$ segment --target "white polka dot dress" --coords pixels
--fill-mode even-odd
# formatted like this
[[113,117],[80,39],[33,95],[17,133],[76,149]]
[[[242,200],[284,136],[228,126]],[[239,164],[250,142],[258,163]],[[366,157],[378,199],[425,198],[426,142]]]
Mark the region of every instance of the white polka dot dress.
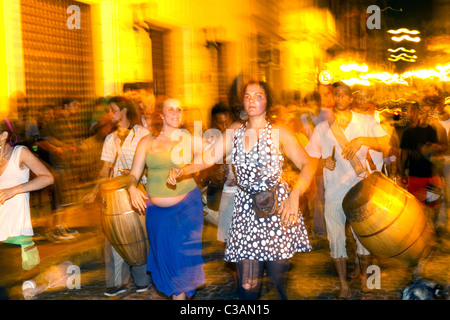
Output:
[[281,225],[281,215],[276,215],[266,218],[256,219],[250,194],[265,190],[272,189],[277,186],[278,201],[279,205],[289,194],[290,190],[288,184],[281,179],[284,157],[275,146],[272,139],[272,125],[268,122],[254,147],[247,154],[244,150],[243,139],[245,132],[245,125],[240,127],[233,138],[232,162],[234,166],[237,182],[239,187],[235,196],[235,204],[224,259],[231,262],[237,262],[246,259],[264,261],[273,261],[290,258],[297,252],[308,252],[312,250],[301,213],[296,225],[287,226]]

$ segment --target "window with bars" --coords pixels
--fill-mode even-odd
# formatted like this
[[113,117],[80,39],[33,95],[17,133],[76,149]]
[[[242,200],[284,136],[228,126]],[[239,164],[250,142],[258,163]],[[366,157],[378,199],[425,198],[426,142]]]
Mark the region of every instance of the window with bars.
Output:
[[[92,45],[90,6],[80,2],[64,0],[21,0],[21,15],[24,69],[25,77],[25,93],[28,104],[27,108],[30,115],[37,118],[42,106],[49,104],[54,104],[66,97],[77,99],[81,104],[81,110],[79,122],[81,134],[87,134],[84,123],[88,123],[90,119],[92,103],[95,97],[94,71]],[[71,15],[67,13],[67,8],[72,5],[80,7],[80,29],[68,29],[67,20]]]

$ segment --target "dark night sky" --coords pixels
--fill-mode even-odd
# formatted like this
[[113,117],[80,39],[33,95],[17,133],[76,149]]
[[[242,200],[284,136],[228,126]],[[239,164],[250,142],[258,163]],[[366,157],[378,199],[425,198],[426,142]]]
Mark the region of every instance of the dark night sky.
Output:
[[[427,0],[386,0],[384,1],[378,1],[380,9],[382,10],[387,7],[390,7],[397,10],[385,9],[382,13],[382,30],[385,32],[390,29],[406,28],[412,30],[419,30],[422,41],[418,43],[404,41],[399,43],[393,42],[389,45],[393,48],[402,46],[411,49],[415,49],[418,57],[417,64],[426,63],[431,57],[427,51],[426,47],[427,39],[432,36],[434,31],[431,26],[431,22],[433,19],[433,1]],[[416,63],[412,64],[408,62],[399,61],[393,63],[396,67],[397,72],[403,72],[412,67],[415,68]],[[390,55],[386,52],[386,56]],[[402,11],[397,11],[402,8]]]
[[[417,29],[425,27],[433,18],[433,1],[429,0],[414,0],[410,1],[404,0],[387,0],[387,6],[397,10],[402,9],[401,12],[395,10],[387,9],[383,11],[382,16],[388,17],[386,23],[387,23],[386,27],[397,29],[403,27],[410,29]],[[380,6],[380,10],[385,9]]]

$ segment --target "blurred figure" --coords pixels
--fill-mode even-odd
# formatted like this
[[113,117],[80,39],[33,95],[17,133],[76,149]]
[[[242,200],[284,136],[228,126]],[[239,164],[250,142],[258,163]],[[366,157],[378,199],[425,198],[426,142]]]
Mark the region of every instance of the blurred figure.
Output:
[[[32,108],[30,108],[29,102],[26,96],[21,92],[17,92],[12,94],[10,98],[10,116],[12,117],[7,119],[14,124],[15,132],[14,132],[23,145],[31,150],[35,139],[38,135],[38,127],[36,119],[32,116],[31,112]],[[18,114],[13,114],[15,110]]]
[[45,232],[44,236],[51,241],[73,240],[75,236],[66,232],[66,230],[62,225],[63,221],[61,212],[63,202],[61,184],[61,176],[54,170],[55,165],[54,158],[56,154],[63,154],[63,150],[52,144],[47,139],[50,133],[49,133],[48,128],[54,121],[54,105],[45,105],[41,108],[40,117],[38,121],[39,135],[36,140],[37,149],[36,154],[42,161],[45,166],[53,176],[54,182],[49,188],[50,198],[51,202],[52,218],[49,222],[44,231]]
[[[139,124],[139,117],[135,106],[133,102],[121,96],[115,96],[108,99],[109,109],[109,119],[116,128],[114,132],[108,134],[104,140],[101,158],[103,164],[98,181],[91,193],[85,196],[83,200],[91,204],[95,199],[101,186],[102,182],[111,177],[117,177],[121,175],[128,175],[132,166],[135,155],[136,149],[141,139],[149,134],[148,130]],[[146,264],[134,267],[128,265],[112,245],[106,237],[105,240],[106,288],[105,296],[115,296],[126,291],[126,285],[128,282],[131,274],[133,278],[137,292],[143,292],[147,290],[150,283],[150,279],[146,273]]]
[[[450,222],[449,224],[450,216],[450,151],[450,147],[443,155],[443,188],[444,186],[443,195],[444,195],[443,200],[438,218],[438,228],[441,228],[443,230],[450,231]],[[445,128],[447,135],[448,139],[450,139],[450,98],[444,99],[442,98],[437,106],[438,118],[439,123]]]
[[143,86],[137,83],[130,86],[126,89],[124,93],[124,97],[134,102],[137,106],[140,120],[140,124],[149,130],[151,130],[151,124],[152,114],[155,109],[155,97],[152,88],[148,85]]
[[103,97],[98,97],[93,103],[93,110],[90,123],[89,124],[89,136],[95,135],[98,127],[102,127],[105,123],[110,123],[110,119],[108,118],[109,108],[106,99]]
[[[289,111],[289,106],[287,107],[281,104],[276,104],[273,108],[272,116],[271,117],[274,124],[282,126],[288,130],[295,136],[302,147],[306,147],[309,142],[309,140],[300,128],[302,127],[302,122],[295,114],[295,112]],[[315,181],[313,180],[309,187],[300,197],[299,202],[300,210],[302,213],[310,238],[312,238],[313,233],[313,219],[315,199],[317,194]],[[294,187],[300,171],[292,161],[288,158],[284,160],[282,177],[289,185],[292,189]]]
[[[217,240],[226,243],[229,235],[229,230],[234,204],[234,196],[237,188],[236,181],[233,170],[230,157],[225,159],[224,164],[216,164],[208,171],[215,175],[216,184],[220,183],[220,191],[219,199],[217,199],[218,221]],[[212,108],[212,123],[211,127],[220,130],[223,136],[226,134],[226,130],[234,123],[231,110],[226,105],[219,103]],[[209,186],[208,188],[208,194],[209,192]]]
[[389,146],[391,147],[385,149],[384,153],[373,150],[369,150],[369,154],[367,160],[372,171],[374,170],[381,171],[392,178],[397,175],[396,168],[396,162],[399,158],[400,153],[399,150],[399,141],[397,132],[391,123],[391,116],[382,114],[378,112],[378,106],[376,102],[375,93],[374,89],[369,86],[364,86],[355,86],[353,93],[354,100],[352,106],[352,111],[362,114],[368,115],[374,118],[390,136],[390,141]]
[[370,115],[373,117],[375,116],[376,106],[374,97],[375,93],[374,89],[370,86],[357,85],[352,88],[353,103],[352,101],[352,110],[357,113]]
[[312,92],[307,95],[303,100],[304,109],[309,110],[302,114],[300,118],[305,129],[305,134],[309,140],[315,127],[319,123],[326,120],[330,119],[332,115],[331,110],[326,108],[322,108],[321,95],[317,92]]
[[54,168],[61,177],[61,183],[63,202],[60,207],[71,204],[76,202],[74,191],[76,184],[75,170],[78,163],[79,150],[78,146],[81,141],[80,132],[78,125],[80,110],[80,102],[70,98],[63,98],[60,103],[55,106],[55,110],[62,107],[60,112],[55,112],[55,118],[53,122],[48,125],[46,139],[49,143],[58,148],[58,152],[53,154],[54,164]]
[[331,116],[330,113],[332,113],[332,109],[334,108],[334,90],[332,85],[325,85],[319,82],[318,85],[318,91],[320,95],[321,106],[321,110],[325,110],[324,111]]
[[[352,94],[353,100],[351,106],[351,110],[356,113],[372,117],[375,121],[380,122],[374,97],[375,93],[374,89],[370,86],[357,85],[352,88]],[[384,156],[383,152],[379,152],[375,150],[369,149],[366,157],[367,165],[371,172],[374,171],[378,171],[382,172],[384,168]],[[355,259],[355,265],[352,272],[349,276],[352,279],[358,278],[364,270],[360,269],[359,257],[356,254]],[[388,152],[386,148],[385,152],[387,157]]]
[[[217,240],[226,244],[227,240],[229,237],[229,230],[231,223],[234,207],[235,194],[237,190],[237,183],[231,159],[231,154],[225,158],[223,164],[216,164],[208,171],[213,172],[217,172],[216,178],[222,179],[218,181],[224,181],[222,186],[221,195],[218,205],[218,217]],[[233,113],[229,107],[221,103],[214,105],[212,112],[212,128],[216,128],[224,135],[226,135],[226,130],[235,122],[234,119]],[[226,261],[226,265],[230,271],[234,281],[235,285],[237,285],[237,275],[235,265]]]
[[427,201],[427,189],[432,190],[435,188],[442,189],[442,182],[440,177],[437,173],[436,165],[433,161],[434,156],[439,155],[447,150],[447,146],[439,143],[438,134],[435,128],[430,124],[429,115],[432,109],[428,105],[415,102],[408,105],[411,122],[410,127],[405,130],[402,137],[400,146],[401,150],[401,156],[400,171],[402,184],[407,187],[408,192],[414,195],[419,201],[428,206],[431,210],[432,220],[435,221],[436,208],[439,204],[434,201]]
[[[1,121],[0,124],[0,231],[0,242],[9,243],[19,250],[16,252],[22,256],[22,266],[23,270],[30,270],[40,263],[40,258],[37,248],[32,240],[33,232],[30,213],[29,192],[44,188],[53,183],[53,177],[37,157],[27,148],[22,145],[11,146],[10,139],[13,133],[5,121]],[[30,171],[37,177],[29,180]],[[14,261],[16,257],[7,256],[6,259]]]
[[112,123],[108,105],[104,98],[100,98],[95,102],[90,129],[90,137],[82,141],[80,145],[80,160],[84,170],[82,170],[84,181],[92,182],[99,177],[103,164],[101,157],[103,145],[106,136],[114,130],[114,124]]
[[53,108],[53,119],[47,118],[48,122],[44,122],[39,140],[38,147],[50,153],[46,158],[50,160],[50,164],[54,170],[51,171],[55,180],[53,201],[54,215],[55,231],[46,233],[49,239],[58,241],[61,240],[72,240],[78,235],[78,231],[69,228],[64,221],[64,206],[70,205],[76,202],[75,189],[77,185],[75,173],[76,167],[78,166],[79,154],[80,131],[78,125],[80,109],[80,103],[73,99],[61,99]]
[[52,157],[51,152],[56,152],[55,147],[45,140],[44,137],[47,136],[46,131],[48,127],[54,120],[54,106],[50,104],[49,105],[45,105],[41,107],[40,113],[40,117],[38,119],[38,129],[39,135],[36,142],[37,146],[37,154],[39,158],[52,167],[53,167]]
[[[379,122],[379,120],[375,118],[376,105],[374,101],[374,89],[369,86],[355,86],[352,93],[353,98],[352,109],[355,113],[372,116],[371,117],[375,120]],[[369,149],[366,159],[368,163],[368,167],[372,171],[382,171],[384,163],[383,154],[384,153]]]
[[390,136],[389,149],[383,155],[384,167],[382,171],[390,178],[397,182],[398,172],[398,164],[400,160],[400,144],[399,135],[396,128],[395,123],[395,118],[398,114],[389,112],[387,113],[379,113],[378,117],[379,117],[380,124],[383,128]]
[[[428,120],[430,125],[436,130],[437,134],[438,143],[442,149],[438,152],[433,154],[432,161],[434,164],[435,172],[432,174],[439,176],[443,179],[444,155],[448,150],[448,135],[446,130],[443,124],[439,120],[439,114],[438,108],[443,102],[443,98],[438,95],[431,96],[425,96],[420,103],[424,106],[428,106],[430,110],[428,114],[429,115]],[[435,93],[439,94],[440,90]]]
[[[227,165],[225,163],[221,164],[216,164],[208,170],[208,174],[207,199],[207,207],[214,211],[219,211],[219,206],[222,193],[226,179],[225,173],[227,169]],[[233,122],[231,115],[231,113],[226,105],[220,104],[221,103],[214,105],[211,111],[211,129],[215,129],[220,130],[221,134],[225,134],[226,128],[230,126]]]
[[[324,185],[323,170],[317,170],[315,175],[314,184],[314,188],[316,195],[314,198],[313,230],[313,235],[323,238],[326,234],[326,230],[324,214],[324,207],[325,203],[324,194]],[[318,91],[320,95],[320,111],[319,116],[311,118],[316,126],[320,122],[329,120],[332,116],[332,110],[334,106],[334,93],[332,85],[325,85],[319,82],[318,87]]]
[[[364,165],[369,148],[381,151],[388,143],[389,137],[379,124],[372,117],[351,111],[352,93],[350,87],[343,83],[337,82],[333,84],[335,106],[333,112],[333,118],[328,121],[324,121],[317,125],[306,149],[310,156],[316,159],[315,164],[318,170],[323,170],[325,190],[325,205],[324,212],[331,257],[334,263],[340,282],[339,299],[349,299],[352,295],[347,279],[347,273],[346,226],[346,217],[342,207],[342,201],[349,190],[363,178],[352,165],[349,160],[361,162],[362,169],[367,170]],[[354,236],[357,247],[357,253],[361,270],[366,270],[369,265],[370,252],[362,246],[358,239]],[[366,272],[362,272],[362,291],[366,292]],[[348,142],[343,141],[335,136],[334,132],[341,132]]]
[[139,107],[142,124],[143,126],[149,130],[151,130],[152,122],[152,115],[155,111],[155,97],[153,93],[153,90],[149,89],[148,89],[143,92],[142,93],[140,102],[138,105]]
[[[130,185],[128,190],[133,205],[146,213],[146,223],[150,246],[147,266],[157,290],[174,300],[184,300],[193,296],[199,286],[203,285],[206,281],[203,268],[204,264],[202,255],[203,209],[201,193],[192,175],[185,177],[174,187],[167,184],[166,180],[170,170],[184,165],[186,160],[181,160],[179,165],[175,163],[173,150],[179,143],[175,135],[184,142],[188,142],[190,147],[187,156],[189,162],[196,151],[190,146],[197,145],[202,145],[201,153],[207,145],[200,137],[180,129],[184,119],[184,110],[177,99],[167,99],[157,105],[155,116],[154,126],[157,133],[143,138],[137,149],[130,176]],[[148,182],[146,188],[146,193],[138,190],[136,186],[146,164],[148,168]],[[186,151],[183,147],[183,159]]]

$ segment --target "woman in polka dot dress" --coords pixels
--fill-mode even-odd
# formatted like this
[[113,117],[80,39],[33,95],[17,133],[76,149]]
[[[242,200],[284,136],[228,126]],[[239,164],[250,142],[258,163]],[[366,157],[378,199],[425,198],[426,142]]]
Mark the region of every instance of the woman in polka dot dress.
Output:
[[[225,140],[226,152],[231,152],[234,167],[239,188],[235,197],[235,205],[225,253],[225,261],[236,262],[238,273],[240,299],[257,299],[265,266],[269,276],[281,299],[286,299],[286,283],[290,260],[296,252],[310,252],[311,247],[302,216],[299,210],[299,198],[309,186],[314,175],[314,170],[305,151],[293,134],[284,127],[273,125],[267,120],[272,104],[272,98],[268,85],[264,82],[251,81],[244,87],[242,103],[249,120],[244,124],[234,124],[235,133],[231,142]],[[270,190],[276,187],[279,206],[279,213],[267,218],[256,218],[250,195],[261,191]],[[291,190],[286,182],[281,179],[284,154],[301,170],[297,181]],[[208,164],[192,164],[182,169],[174,169],[166,180],[174,185],[177,178],[204,169]],[[216,160],[220,160],[222,155],[218,155]]]

